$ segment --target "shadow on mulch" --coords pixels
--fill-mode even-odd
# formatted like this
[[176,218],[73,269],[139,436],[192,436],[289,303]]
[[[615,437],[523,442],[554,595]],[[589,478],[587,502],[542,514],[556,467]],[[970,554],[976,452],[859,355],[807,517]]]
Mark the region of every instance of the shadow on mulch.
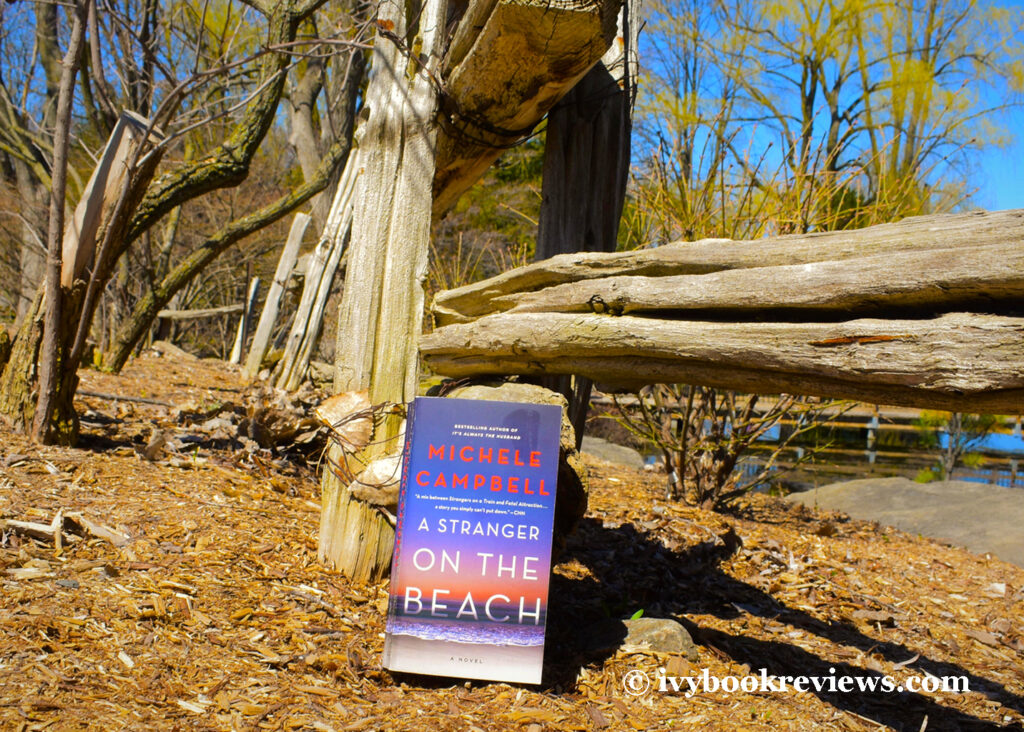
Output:
[[[619,644],[602,643],[603,648],[593,651],[593,634],[612,619],[625,617],[642,608],[648,617],[676,617],[684,624],[704,653],[716,652],[748,666],[755,675],[764,667],[770,676],[843,676],[884,678],[882,674],[839,661],[829,661],[785,641],[764,640],[698,626],[682,617],[686,614],[710,614],[726,620],[742,616],[736,605],[755,615],[783,622],[836,644],[879,655],[896,664],[916,655],[902,644],[875,640],[844,622],[826,623],[777,601],[773,596],[722,571],[719,564],[737,548],[706,542],[681,552],[672,551],[628,525],[605,529],[598,520],[585,519],[568,544],[561,561],[574,559],[587,566],[593,576],[576,580],[554,575],[551,583],[544,688],[555,691],[572,687],[582,667],[602,663],[615,654]],[[896,729],[918,729],[926,714],[930,729],[992,729],[992,723],[939,704],[917,693],[833,693],[809,690],[830,705]],[[1001,685],[952,663],[921,657],[907,666],[922,675],[966,677],[971,690],[981,692],[1011,709],[1024,712],[1024,699]]]

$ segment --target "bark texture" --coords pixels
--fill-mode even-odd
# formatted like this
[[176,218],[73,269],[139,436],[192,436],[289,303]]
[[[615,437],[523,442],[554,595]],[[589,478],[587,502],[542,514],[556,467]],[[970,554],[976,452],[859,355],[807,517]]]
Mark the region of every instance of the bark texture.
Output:
[[861,400],[866,402],[972,412],[1019,413],[1024,406],[1024,318],[958,313],[925,320],[860,319],[841,323],[715,323],[590,314],[502,313],[436,331],[423,339],[422,350],[426,364],[437,372],[454,378],[487,374],[581,374],[611,386],[634,388],[647,383],[692,383],[754,393],[794,393]]
[[[414,398],[418,382],[417,335],[421,332],[423,309],[422,283],[426,273],[435,162],[437,96],[434,81],[439,65],[446,10],[445,0],[428,0],[421,6],[408,6],[389,0],[380,5],[372,66],[374,70],[365,99],[370,112],[359,146],[360,167],[353,221],[347,280],[339,316],[335,389],[339,392],[368,390],[372,404],[403,403]],[[385,575],[390,565],[395,530],[381,510],[354,497],[350,488],[335,470],[325,470],[322,485],[323,502],[318,557],[357,581],[374,581]],[[381,420],[374,435],[375,444],[354,459],[366,465],[379,456],[386,446],[399,447],[400,421],[393,416]],[[327,463],[346,464],[353,458],[334,444]],[[400,39],[410,39],[415,53],[409,57]]]
[[514,270],[492,278],[438,294],[431,308],[438,325],[463,322],[504,308],[496,301],[510,294],[531,292],[561,284],[617,276],[664,277],[674,275],[699,275],[726,270],[846,260],[873,255],[895,255],[901,252],[956,249],[960,247],[999,244],[1024,245],[1024,209],[908,218],[897,223],[881,225],[860,230],[781,236],[751,242],[714,239],[675,243],[653,249],[607,254],[582,253],[561,255]]
[[985,311],[1014,309],[1024,305],[1024,247],[1019,243],[1002,243],[979,247],[972,246],[943,250],[913,251],[806,264],[729,270],[701,275],[680,275],[659,277],[619,276],[553,286],[537,291],[494,298],[495,309],[512,312],[605,312],[623,314],[694,311],[708,315],[751,317],[769,311],[795,316],[845,319],[853,315],[887,316],[957,310]]
[[435,372],[455,377],[491,374],[580,374],[614,387],[634,387],[649,383],[684,382],[757,393],[795,393],[953,411],[1011,413],[1024,410],[1024,268],[1024,211],[918,217],[865,230],[770,239],[759,242],[704,241],[627,254],[562,255],[438,297],[437,320],[453,324],[435,330],[421,345],[425,361]]
[[438,137],[433,209],[436,216],[448,210],[504,150],[525,138],[545,114],[577,83],[606,52],[614,39],[621,0],[476,0],[470,3],[458,24],[444,60],[441,76],[444,95],[439,117],[442,131]]

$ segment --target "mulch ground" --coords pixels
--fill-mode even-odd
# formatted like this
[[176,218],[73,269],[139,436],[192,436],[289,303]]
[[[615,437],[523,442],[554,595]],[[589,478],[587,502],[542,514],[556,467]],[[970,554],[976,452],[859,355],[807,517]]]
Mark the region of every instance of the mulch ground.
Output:
[[[662,500],[663,478],[590,459],[591,507],[553,576],[544,683],[537,687],[392,674],[380,667],[387,585],[356,586],[317,563],[318,504],[317,455],[300,439],[287,448],[261,448],[251,424],[241,440],[218,418],[257,419],[268,396],[245,389],[225,364],[144,355],[118,376],[83,371],[81,388],[87,392],[145,398],[149,403],[82,396],[83,438],[79,449],[39,447],[0,427],[0,519],[49,524],[57,513],[81,515],[78,525],[101,528],[61,534],[60,542],[9,528],[0,531],[0,728],[14,730],[125,729],[482,730],[781,729],[902,730],[1023,728],[1024,716],[1024,570],[997,560],[839,515],[824,515],[756,495],[734,515],[722,516]],[[657,686],[661,676],[713,677],[757,675],[881,678],[965,678],[969,692],[902,693],[821,691],[698,692],[634,692],[640,671]],[[646,617],[676,618],[698,643],[698,659],[591,643],[598,629],[642,610]]]

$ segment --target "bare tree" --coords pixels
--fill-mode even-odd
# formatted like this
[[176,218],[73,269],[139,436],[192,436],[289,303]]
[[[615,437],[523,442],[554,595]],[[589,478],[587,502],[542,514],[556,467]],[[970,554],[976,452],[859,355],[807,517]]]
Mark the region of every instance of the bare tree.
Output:
[[[204,122],[205,104],[186,105],[191,93],[203,94],[202,82],[223,73],[229,75],[249,64],[239,99],[229,104],[224,116],[233,118],[223,139],[205,152],[150,181],[159,157],[139,150],[129,165],[128,184],[104,215],[98,231],[96,253],[86,269],[87,278],[74,281],[67,291],[61,322],[61,377],[53,394],[55,417],[52,425],[59,441],[74,441],[78,426],[71,403],[76,382],[75,367],[84,349],[97,303],[119,260],[132,243],[179,206],[210,191],[240,183],[246,178],[253,157],[273,124],[292,58],[290,50],[300,27],[324,0],[270,0],[252,4],[266,25],[265,43],[249,59],[216,64],[207,71],[194,73],[168,90],[153,115],[156,120],[177,120],[178,136]],[[20,425],[30,424],[38,392],[36,365],[43,313],[38,297],[36,306],[23,323],[0,377],[0,411]],[[127,17],[114,12],[106,19],[114,36],[139,49],[142,61],[120,80],[137,102],[152,91],[145,51],[152,45],[151,20],[144,20],[141,29],[130,24]],[[19,159],[38,173],[37,180],[48,175],[49,166],[37,163],[31,127],[26,125],[9,134],[21,147],[10,149],[23,154]],[[101,118],[102,107],[96,103],[97,118]]]

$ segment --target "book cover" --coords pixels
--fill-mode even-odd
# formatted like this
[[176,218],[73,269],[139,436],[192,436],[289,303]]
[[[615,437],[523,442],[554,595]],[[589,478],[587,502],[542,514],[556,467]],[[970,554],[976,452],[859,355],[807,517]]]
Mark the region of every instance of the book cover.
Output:
[[394,671],[527,683],[541,682],[562,409],[554,405],[424,397],[414,400],[407,426],[383,665]]

